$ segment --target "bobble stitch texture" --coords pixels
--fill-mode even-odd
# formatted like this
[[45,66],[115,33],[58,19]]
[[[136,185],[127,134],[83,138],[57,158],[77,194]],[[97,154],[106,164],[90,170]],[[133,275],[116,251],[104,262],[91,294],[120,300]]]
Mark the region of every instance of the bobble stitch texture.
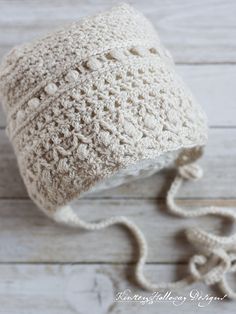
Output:
[[121,61],[125,59],[124,54],[120,51],[116,50],[112,50],[110,53],[111,56],[115,59]]
[[72,71],[69,71],[66,77],[67,81],[70,82],[76,81],[78,79],[79,75],[78,71],[74,70],[70,70]]
[[150,115],[146,115],[144,119],[144,124],[147,128],[151,129],[155,129],[155,128],[157,124],[157,122],[154,116]]
[[55,94],[57,91],[57,87],[54,83],[50,83],[45,87],[45,91],[49,96],[50,94],[50,96]]
[[40,104],[40,100],[37,98],[32,98],[32,99],[28,101],[28,105],[30,109],[37,109]]
[[88,156],[88,154],[87,145],[85,144],[80,144],[78,148],[78,153],[79,157],[81,160],[85,160]]
[[147,51],[144,47],[140,46],[138,46],[133,48],[132,47],[131,51],[138,55],[143,57],[147,55]]
[[25,117],[25,115],[23,111],[21,110],[20,109],[17,113],[16,117],[17,123],[19,123],[23,121]]
[[87,62],[87,67],[91,69],[91,70],[95,70],[99,69],[102,65],[101,62],[98,61],[95,57],[91,57]]

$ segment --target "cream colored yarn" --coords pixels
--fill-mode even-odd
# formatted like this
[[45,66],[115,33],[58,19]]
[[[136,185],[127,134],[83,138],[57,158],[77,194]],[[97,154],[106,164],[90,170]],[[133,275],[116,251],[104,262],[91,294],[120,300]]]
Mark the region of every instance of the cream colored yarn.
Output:
[[[199,157],[207,139],[206,117],[175,71],[172,58],[160,42],[156,32],[146,18],[128,5],[122,5],[108,11],[72,24],[39,40],[13,49],[2,63],[0,71],[0,91],[7,117],[7,133],[14,147],[22,177],[32,200],[49,216],[58,222],[90,230],[97,230],[117,223],[126,226],[136,238],[140,251],[140,256],[135,273],[137,281],[142,287],[150,290],[163,288],[183,286],[192,281],[202,279],[208,284],[219,283],[223,291],[231,297],[235,296],[226,283],[224,274],[229,271],[233,271],[231,250],[233,245],[232,239],[216,237],[200,230],[191,230],[187,233],[189,241],[204,248],[202,254],[194,257],[190,262],[190,276],[177,283],[154,285],[144,277],[143,270],[147,255],[147,246],[143,234],[128,218],[121,216],[110,218],[97,223],[82,221],[68,204],[83,193],[109,181],[112,186],[117,185],[117,175],[123,182],[125,176],[149,169],[151,164],[155,172],[175,161],[179,168],[179,172],[168,194],[167,203],[171,211],[178,215],[187,216],[197,216],[207,214],[226,215],[235,220],[235,214],[214,209],[204,209],[197,212],[180,209],[174,202],[174,196],[183,179],[197,178],[200,174],[200,170],[190,164]],[[212,271],[204,274],[197,268],[198,264],[204,264],[212,255],[214,260]]]

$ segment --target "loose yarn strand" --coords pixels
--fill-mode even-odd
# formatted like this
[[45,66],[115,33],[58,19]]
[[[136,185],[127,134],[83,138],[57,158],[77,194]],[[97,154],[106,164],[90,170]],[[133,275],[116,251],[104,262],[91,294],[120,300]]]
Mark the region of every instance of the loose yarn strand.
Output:
[[52,218],[57,222],[63,224],[73,227],[78,227],[87,230],[93,231],[100,230],[113,225],[118,224],[122,225],[128,229],[134,237],[138,245],[139,251],[139,257],[135,269],[135,278],[140,287],[144,289],[149,291],[153,291],[159,289],[175,289],[183,287],[187,285],[191,282],[192,277],[188,276],[182,280],[176,282],[170,283],[164,283],[156,284],[152,283],[145,277],[144,272],[144,266],[146,262],[148,253],[148,248],[146,240],[141,230],[131,220],[124,216],[116,216],[96,222],[87,222],[79,218],[75,211],[70,207],[72,206],[67,205],[59,209],[54,213]]
[[[236,299],[236,293],[229,285],[226,279],[226,273],[232,272],[236,272],[236,268],[235,264],[236,260],[236,233],[229,236],[221,236],[215,235],[198,228],[186,229],[186,234],[188,241],[196,247],[200,251],[201,255],[196,255],[191,258],[189,265],[190,273],[194,276],[195,280],[203,280],[208,285],[217,284],[223,293],[227,295],[230,298]],[[212,206],[189,210],[181,207],[176,204],[174,199],[178,191],[184,180],[197,180],[201,178],[203,174],[202,168],[195,164],[190,164],[179,167],[177,175],[172,183],[167,195],[167,205],[171,213],[172,213],[181,217],[198,217],[208,215],[217,215],[225,218],[229,218],[232,222],[236,222],[236,213],[230,209],[224,209]],[[200,270],[196,267],[202,265],[205,266]],[[205,272],[206,268],[209,271]]]
[[[236,258],[236,234],[226,237],[215,235],[198,228],[186,229],[186,235],[189,242],[199,249],[201,254],[193,256],[189,262],[189,268],[190,274],[182,279],[175,282],[152,283],[144,276],[144,267],[147,259],[148,251],[147,243],[144,235],[137,225],[128,218],[124,216],[116,216],[95,222],[87,222],[81,219],[71,207],[68,205],[58,209],[53,215],[53,219],[59,223],[92,231],[99,230],[117,224],[122,225],[128,229],[134,237],[137,243],[139,250],[139,257],[135,269],[135,278],[140,287],[148,291],[156,291],[160,289],[169,289],[176,290],[187,286],[195,281],[203,280],[208,286],[217,283],[222,292],[230,298],[236,299],[236,294],[229,285],[224,275],[229,272],[236,272],[236,268],[235,264]],[[167,195],[167,205],[170,211],[174,214],[183,217],[196,217],[208,215],[218,215],[236,221],[236,213],[229,209],[222,209],[215,207],[207,207],[191,210],[184,209],[177,205],[174,200],[175,196],[183,181],[187,179],[198,180],[202,175],[202,171],[200,167],[193,164],[183,166],[179,167],[177,175],[172,183]]]

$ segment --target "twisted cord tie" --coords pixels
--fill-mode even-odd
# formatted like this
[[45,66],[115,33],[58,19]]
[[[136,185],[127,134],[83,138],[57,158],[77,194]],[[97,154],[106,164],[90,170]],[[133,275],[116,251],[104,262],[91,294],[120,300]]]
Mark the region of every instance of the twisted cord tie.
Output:
[[[230,298],[236,299],[236,292],[232,290],[226,278],[226,274],[236,272],[236,233],[229,236],[221,236],[215,235],[198,228],[190,228],[185,231],[188,240],[201,254],[192,256],[189,262],[189,269],[194,281],[202,281],[209,285],[217,284],[221,291]],[[231,219],[234,222],[236,222],[236,213],[230,209],[224,209],[217,207],[205,207],[189,210],[180,207],[175,203],[174,198],[179,188],[184,180],[197,180],[201,178],[203,174],[202,168],[195,164],[190,164],[178,168],[178,173],[169,190],[167,196],[167,204],[170,211],[175,214],[182,217],[198,217],[208,215],[217,215],[222,217]]]
[[[124,216],[116,216],[95,222],[87,222],[83,220],[75,213],[71,207],[67,205],[60,208],[56,211],[52,213],[48,213],[54,220],[60,223],[74,227],[78,227],[87,230],[100,230],[113,225],[119,224],[127,228],[134,237],[137,243],[139,250],[139,257],[135,269],[135,278],[140,287],[149,291],[156,291],[162,289],[171,289],[175,290],[183,288],[196,281],[203,281],[208,285],[217,284],[223,293],[229,297],[236,299],[236,293],[232,290],[227,281],[225,275],[228,273],[236,272],[236,233],[228,237],[218,236],[197,228],[185,230],[188,241],[198,249],[200,253],[192,257],[189,262],[189,272],[191,273],[179,281],[167,283],[152,283],[144,276],[144,267],[147,259],[148,251],[147,243],[144,235],[137,225],[128,218]],[[211,214],[229,218],[236,222],[236,215],[231,209],[222,209],[215,207],[206,207],[195,210],[189,210],[181,208],[175,203],[174,198],[179,188],[184,180],[196,180],[202,177],[203,173],[202,169],[198,166],[194,164],[189,164],[178,168],[178,173],[171,185],[167,195],[167,204],[170,211],[174,214],[183,217],[197,217]]]

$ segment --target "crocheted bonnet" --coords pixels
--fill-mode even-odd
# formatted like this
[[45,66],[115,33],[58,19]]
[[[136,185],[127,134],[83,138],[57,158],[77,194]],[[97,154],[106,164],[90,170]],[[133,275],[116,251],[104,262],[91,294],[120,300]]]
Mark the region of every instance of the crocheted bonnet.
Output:
[[[46,214],[59,222],[91,230],[97,230],[116,223],[126,225],[136,238],[140,249],[140,257],[137,263],[135,274],[138,282],[142,287],[150,290],[167,286],[151,284],[143,275],[142,269],[147,253],[147,246],[142,233],[129,219],[123,216],[112,217],[101,221],[88,223],[80,219],[68,203],[86,192],[112,187],[142,175],[148,175],[174,163],[179,169],[177,179],[198,177],[202,172],[195,166],[190,164],[201,155],[201,149],[207,139],[206,117],[176,72],[171,56],[161,44],[157,33],[146,18],[128,5],[121,5],[108,11],[72,24],[31,43],[14,48],[6,57],[1,66],[0,73],[0,92],[7,118],[7,133],[13,145],[21,174],[30,197]],[[173,201],[173,195],[180,181],[176,181],[169,192],[167,199],[168,206],[176,213],[176,206]]]

